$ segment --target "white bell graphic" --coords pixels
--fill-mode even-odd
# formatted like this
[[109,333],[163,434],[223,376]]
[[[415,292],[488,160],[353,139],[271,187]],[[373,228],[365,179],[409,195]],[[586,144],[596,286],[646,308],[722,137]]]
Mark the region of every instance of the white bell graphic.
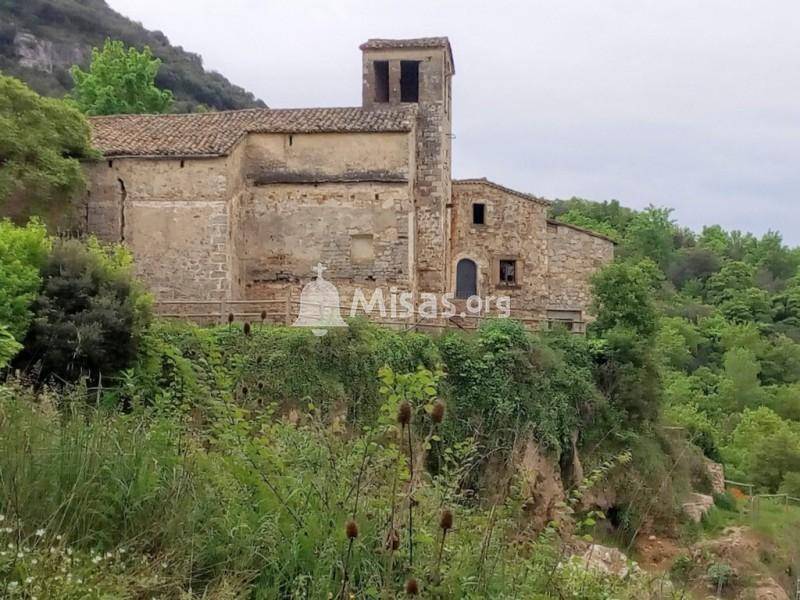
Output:
[[322,277],[322,272],[327,269],[319,262],[312,270],[317,273],[317,278],[304,286],[301,293],[298,318],[292,324],[296,327],[311,327],[315,336],[324,336],[330,328],[347,326],[340,315],[340,299],[338,291],[334,285]]

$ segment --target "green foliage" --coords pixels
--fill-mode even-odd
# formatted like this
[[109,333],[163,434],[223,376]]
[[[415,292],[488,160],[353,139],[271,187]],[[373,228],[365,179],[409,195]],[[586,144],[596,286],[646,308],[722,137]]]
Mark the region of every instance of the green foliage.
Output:
[[724,588],[732,583],[735,576],[735,571],[729,564],[722,562],[717,562],[710,565],[707,571],[707,577],[712,584],[720,589]]
[[612,239],[617,240],[619,236],[617,231],[609,223],[590,217],[579,211],[575,210],[570,210],[558,216],[558,221],[575,225],[582,228],[604,235]]
[[138,344],[148,323],[150,314],[150,299],[133,276],[131,256],[122,246],[102,246],[92,239],[85,243],[75,240],[57,242],[42,269],[43,284],[41,293],[33,305],[34,320],[25,343],[27,360],[41,362],[43,378],[53,375],[70,382],[84,375],[95,379],[101,375],[110,375],[130,364],[136,355]]
[[132,47],[127,49],[122,42],[107,39],[102,49],[94,48],[92,52],[92,60],[88,71],[84,71],[77,65],[70,70],[76,85],[70,95],[84,113],[91,115],[162,113],[170,111],[174,95],[168,90],[162,90],[156,87],[155,79],[162,61],[153,57],[149,47],[145,47],[141,52]]
[[7,329],[5,325],[0,324],[0,370],[6,367],[12,358],[21,350],[22,346]]
[[84,187],[84,179],[79,159],[96,156],[91,147],[89,126],[82,114],[63,101],[41,97],[18,80],[0,74],[0,163],[0,207],[13,199],[16,206],[42,208],[51,203],[63,204],[75,193]]
[[674,230],[674,224],[670,217],[672,209],[649,207],[644,210],[636,213],[630,221],[625,232],[623,255],[639,259],[647,258],[653,261],[663,269],[667,267],[671,261],[674,250],[673,236]]
[[613,262],[595,275],[593,279],[593,310],[597,317],[595,328],[602,333],[616,328],[629,330],[640,336],[650,337],[655,333],[657,326],[657,314],[653,299],[653,292],[656,281],[654,274],[652,261],[646,260],[639,263],[620,261]]
[[20,342],[26,334],[33,315],[29,307],[37,296],[41,282],[40,269],[45,261],[51,245],[44,226],[38,220],[33,220],[24,227],[18,227],[6,220],[0,220],[0,325],[5,326],[10,334]]
[[233,85],[222,75],[204,69],[201,57],[172,44],[161,31],[148,31],[141,24],[124,17],[102,0],[28,0],[18,2],[0,1],[0,70],[20,78],[41,94],[60,97],[70,90],[73,82],[68,71],[70,64],[55,62],[49,72],[21,66],[12,41],[18,32],[32,33],[44,42],[49,42],[58,47],[74,48],[84,56],[89,56],[92,47],[101,46],[106,38],[121,40],[126,45],[138,48],[149,46],[163,64],[156,78],[156,84],[159,88],[172,90],[176,98],[175,109],[184,112],[193,112],[198,105],[206,105],[217,110],[248,108],[265,104],[240,87]]
[[[426,595],[442,598],[485,597],[592,597],[639,598],[646,588],[646,579],[611,577],[565,561],[553,536],[519,536],[521,498],[514,487],[490,510],[473,503],[459,482],[469,470],[472,453],[466,446],[450,446],[436,475],[418,472],[413,483],[414,524],[409,520],[410,460],[393,419],[372,429],[347,431],[313,407],[296,420],[282,419],[269,409],[251,412],[225,401],[216,401],[206,423],[179,420],[157,409],[134,409],[129,415],[86,407],[81,387],[57,399],[46,393],[35,398],[15,387],[0,387],[0,510],[1,527],[0,586],[26,598],[36,590],[43,596],[57,589],[60,597],[181,597],[195,589],[213,598],[337,597],[397,596],[409,576],[417,577]],[[381,376],[384,387],[422,399],[435,395],[427,390],[437,380],[430,372],[398,373],[386,369]],[[456,526],[443,538],[437,518],[442,506],[450,507]],[[395,551],[386,549],[387,532],[398,526],[400,543]],[[357,523],[357,536],[348,540],[344,523],[352,519]],[[413,563],[407,540],[413,539]]]
[[449,425],[457,429],[460,436],[473,435],[492,440],[490,446],[514,440],[524,432],[531,429],[543,444],[557,450],[569,448],[571,434],[580,422],[580,415],[588,413],[603,404],[592,381],[590,351],[586,340],[570,338],[568,334],[556,333],[544,338],[530,335],[521,324],[509,320],[500,319],[484,323],[476,336],[465,336],[453,333],[440,338],[439,345],[447,377],[451,410],[455,416]]

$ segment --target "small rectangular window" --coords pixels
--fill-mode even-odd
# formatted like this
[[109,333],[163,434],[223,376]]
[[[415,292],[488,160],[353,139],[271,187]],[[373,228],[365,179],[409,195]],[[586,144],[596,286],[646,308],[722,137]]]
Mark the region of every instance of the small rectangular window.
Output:
[[419,98],[419,61],[401,61],[401,102],[418,102]]
[[473,211],[473,224],[480,225],[485,224],[485,204],[481,203],[476,203],[472,205]]
[[517,284],[517,277],[516,260],[500,260],[499,267],[499,283],[502,285],[512,286]]
[[374,61],[373,65],[374,67],[375,86],[374,91],[374,102],[383,103],[389,102],[389,92],[390,88],[389,79],[389,61]]

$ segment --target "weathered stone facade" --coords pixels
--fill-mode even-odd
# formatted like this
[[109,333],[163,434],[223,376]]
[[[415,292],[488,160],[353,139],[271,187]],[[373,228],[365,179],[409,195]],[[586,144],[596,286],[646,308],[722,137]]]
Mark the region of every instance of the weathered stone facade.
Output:
[[371,40],[363,45],[363,107],[334,109],[261,109],[189,115],[120,116],[92,119],[95,142],[106,158],[86,165],[90,187],[83,209],[87,228],[105,240],[122,241],[134,251],[138,271],[160,300],[246,300],[298,296],[303,285],[313,278],[312,265],[325,264],[325,278],[335,284],[346,302],[356,288],[423,292],[510,296],[512,311],[537,323],[550,319],[583,321],[589,301],[589,277],[613,256],[613,242],[599,235],[547,221],[547,201],[482,180],[451,180],[451,81],[455,69],[446,37],[414,40]]

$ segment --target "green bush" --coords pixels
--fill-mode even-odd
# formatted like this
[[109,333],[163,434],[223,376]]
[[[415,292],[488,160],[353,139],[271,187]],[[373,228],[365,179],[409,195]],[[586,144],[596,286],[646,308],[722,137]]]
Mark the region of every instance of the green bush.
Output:
[[150,298],[134,278],[130,254],[121,246],[103,246],[91,239],[87,242],[72,240],[57,242],[42,269],[42,291],[33,305],[34,321],[25,342],[25,360],[41,363],[42,377],[56,376],[67,381],[74,381],[83,375],[95,380],[102,375],[111,375],[129,365],[135,358],[138,345],[150,319]]
[[43,265],[50,250],[51,244],[44,226],[37,220],[33,220],[24,227],[19,227],[6,220],[0,220],[0,325],[5,326],[13,337],[19,341],[24,339],[32,318],[31,305],[36,298],[41,284],[40,270]]

